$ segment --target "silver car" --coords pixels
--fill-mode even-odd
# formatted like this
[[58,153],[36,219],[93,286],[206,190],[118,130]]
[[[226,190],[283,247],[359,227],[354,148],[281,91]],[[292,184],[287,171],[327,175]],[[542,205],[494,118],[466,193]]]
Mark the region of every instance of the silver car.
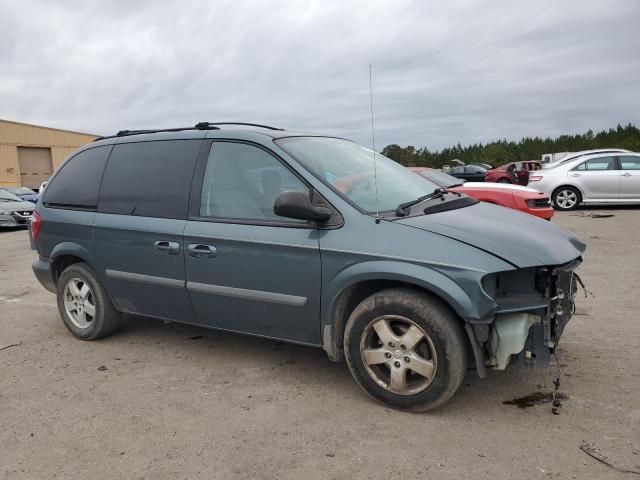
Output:
[[598,154],[606,154],[629,153],[633,153],[628,150],[617,148],[607,148],[603,149],[584,150],[577,152],[569,153],[568,155],[552,160],[546,162],[543,156],[542,164],[542,168],[545,169],[552,168],[559,165],[567,163],[576,159],[585,157],[589,155]]
[[589,204],[602,203],[609,204],[640,203],[640,154],[632,152],[619,152],[615,153],[601,153],[583,156],[556,166],[536,172],[530,176],[529,186],[550,194],[554,207],[558,210],[571,210],[582,204]]

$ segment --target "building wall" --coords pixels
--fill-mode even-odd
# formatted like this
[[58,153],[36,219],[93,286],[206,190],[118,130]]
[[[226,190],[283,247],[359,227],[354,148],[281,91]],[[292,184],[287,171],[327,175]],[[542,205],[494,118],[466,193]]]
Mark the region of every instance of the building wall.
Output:
[[54,170],[61,165],[67,156],[77,148],[94,140],[98,136],[78,132],[59,130],[51,128],[15,122],[0,120],[0,185],[11,186],[20,186],[20,166],[18,160],[18,147],[40,147],[49,148],[51,152],[52,164]]

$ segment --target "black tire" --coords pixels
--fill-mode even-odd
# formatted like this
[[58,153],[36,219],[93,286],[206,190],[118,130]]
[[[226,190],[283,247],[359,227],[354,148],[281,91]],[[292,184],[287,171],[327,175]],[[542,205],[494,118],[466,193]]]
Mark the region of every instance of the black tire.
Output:
[[[568,211],[577,208],[581,204],[582,200],[580,191],[574,187],[570,186],[561,186],[554,191],[551,197],[554,209],[561,211]],[[576,200],[571,201],[572,198]]]
[[[84,262],[73,264],[64,270],[58,279],[57,290],[57,302],[60,314],[64,324],[73,335],[82,340],[95,340],[110,334],[120,326],[122,316],[113,306],[95,272]],[[68,313],[65,304],[65,298],[72,304],[75,299],[71,291],[66,288],[73,283],[76,287],[85,285],[89,288],[88,298],[81,302],[85,305],[81,307],[85,313],[86,326],[81,326],[77,317],[73,318],[74,313]],[[89,304],[93,305],[93,316],[89,312]]]
[[[455,393],[463,382],[468,364],[468,356],[466,337],[460,321],[448,307],[438,299],[424,293],[403,288],[395,288],[378,292],[367,298],[355,308],[348,320],[344,335],[344,349],[347,362],[354,379],[362,389],[374,399],[394,408],[419,412],[435,409],[448,401]],[[423,346],[432,351],[431,362],[435,367],[433,376],[423,390],[400,393],[391,392],[391,370],[403,360],[399,356],[387,357],[390,352],[383,353],[390,363],[375,365],[378,373],[373,372],[372,365],[365,365],[362,345],[370,335],[372,325],[386,318],[391,318],[392,325],[396,316],[410,321],[427,335]],[[407,372],[406,380],[417,375],[407,361],[401,368]],[[385,387],[380,383],[380,375],[384,375],[385,370],[389,371],[389,384]],[[386,348],[379,336],[378,341],[382,348]],[[403,328],[401,321],[395,328]]]
[[505,178],[499,178],[496,183],[510,184],[512,183],[509,179]]

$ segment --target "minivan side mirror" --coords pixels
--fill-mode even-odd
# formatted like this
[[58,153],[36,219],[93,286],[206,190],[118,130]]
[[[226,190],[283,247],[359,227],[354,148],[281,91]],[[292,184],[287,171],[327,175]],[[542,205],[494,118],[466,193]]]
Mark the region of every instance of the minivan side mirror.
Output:
[[284,191],[277,196],[274,203],[274,213],[279,216],[302,220],[312,221],[320,223],[328,221],[331,216],[331,212],[329,208],[312,204],[308,193],[297,191]]

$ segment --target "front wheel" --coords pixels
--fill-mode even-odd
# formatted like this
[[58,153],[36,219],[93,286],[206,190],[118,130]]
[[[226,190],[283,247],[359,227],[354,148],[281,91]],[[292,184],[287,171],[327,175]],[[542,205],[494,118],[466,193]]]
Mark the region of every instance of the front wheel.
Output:
[[365,299],[350,315],[344,334],[345,357],[354,378],[361,388],[373,398],[394,408],[416,411],[428,411],[443,405],[453,396],[463,381],[467,366],[467,351],[464,332],[457,317],[438,299],[414,290],[397,288],[381,291]]
[[496,183],[511,184],[512,182],[507,178],[502,177],[504,178],[499,178]]
[[571,210],[575,208],[580,204],[581,200],[581,195],[579,191],[573,187],[568,186],[564,186],[559,188],[553,192],[552,199],[554,208],[558,210],[566,211]]

